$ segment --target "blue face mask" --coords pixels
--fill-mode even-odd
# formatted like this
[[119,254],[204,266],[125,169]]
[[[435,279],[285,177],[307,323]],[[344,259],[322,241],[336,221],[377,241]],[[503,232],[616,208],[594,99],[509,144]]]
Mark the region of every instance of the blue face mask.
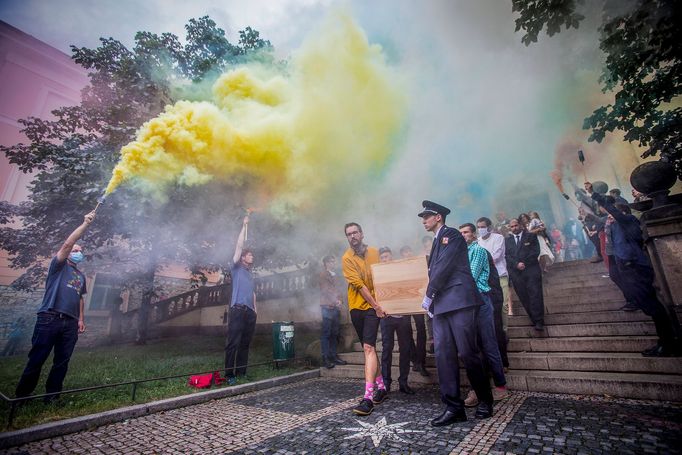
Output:
[[78,263],[80,263],[84,258],[84,256],[82,252],[78,251],[79,252],[74,252],[70,253],[69,257],[69,260],[77,264]]

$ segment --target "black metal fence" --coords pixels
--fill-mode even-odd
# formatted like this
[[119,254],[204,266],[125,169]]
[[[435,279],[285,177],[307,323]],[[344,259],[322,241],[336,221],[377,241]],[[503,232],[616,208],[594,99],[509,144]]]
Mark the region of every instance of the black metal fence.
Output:
[[[174,375],[134,380],[109,384],[104,384],[93,386],[65,390],[58,392],[48,393],[18,398],[12,398],[0,393],[0,399],[9,406],[9,413],[7,421],[7,429],[11,428],[13,422],[17,412],[23,404],[29,401],[39,399],[49,399],[60,395],[75,394],[118,387],[131,386],[131,399],[135,402],[138,387],[142,384],[150,382],[175,379],[180,378],[188,378],[194,375],[208,374],[216,372],[224,372],[226,368],[222,367],[206,371],[185,373]],[[250,364],[246,365],[246,368],[265,365],[273,365],[278,370],[281,364],[288,363],[309,363],[308,359],[300,358],[294,358],[285,360],[274,360]],[[240,365],[235,368],[240,368]]]

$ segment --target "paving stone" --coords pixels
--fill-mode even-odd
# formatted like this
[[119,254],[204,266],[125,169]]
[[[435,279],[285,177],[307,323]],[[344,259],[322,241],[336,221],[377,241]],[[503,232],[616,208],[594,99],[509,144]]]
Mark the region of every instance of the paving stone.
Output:
[[544,454],[679,453],[682,446],[682,405],[672,403],[524,392],[512,392],[507,400],[496,404],[494,418],[484,420],[473,419],[474,409],[467,410],[469,421],[442,428],[432,428],[428,422],[443,410],[437,386],[425,385],[413,397],[394,392],[367,417],[356,417],[350,410],[358,401],[363,385],[361,380],[318,378],[271,389],[213,401],[150,415],[8,449],[11,454],[59,453],[150,454],[221,453],[282,455],[331,453],[344,455],[424,453],[429,454],[467,453],[518,454]]

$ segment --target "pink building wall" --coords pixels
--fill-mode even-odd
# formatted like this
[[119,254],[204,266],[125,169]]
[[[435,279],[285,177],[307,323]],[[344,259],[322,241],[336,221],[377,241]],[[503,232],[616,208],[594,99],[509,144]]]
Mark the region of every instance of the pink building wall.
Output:
[[[21,31],[0,20],[0,145],[11,145],[21,142],[26,142],[26,137],[20,132],[22,127],[17,120],[31,116],[47,119],[51,118],[51,111],[59,107],[77,105],[80,101],[80,91],[88,82],[86,70],[74,63],[68,55]],[[16,165],[10,164],[4,154],[0,154],[0,200],[16,203],[26,200],[31,176],[21,172]],[[7,254],[0,250],[0,285],[9,285],[22,272],[8,268]]]

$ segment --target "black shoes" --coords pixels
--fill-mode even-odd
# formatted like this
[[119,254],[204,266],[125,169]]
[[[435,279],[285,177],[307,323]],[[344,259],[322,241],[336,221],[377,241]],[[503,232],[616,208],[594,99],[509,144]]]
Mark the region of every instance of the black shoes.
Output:
[[628,312],[632,312],[637,311],[640,309],[633,304],[628,302],[620,308],[620,310]]
[[325,368],[330,369],[334,368],[336,365],[336,363],[327,359],[323,359],[323,361],[322,363]]
[[644,357],[677,357],[682,356],[682,352],[678,349],[678,350],[667,347],[669,346],[663,345],[658,344],[641,352]]
[[480,419],[484,419],[492,417],[493,413],[493,403],[480,402],[477,407],[475,415],[475,418]]
[[399,391],[402,393],[409,395],[414,395],[415,393],[415,391],[407,384],[401,384],[399,387]]
[[430,424],[435,427],[447,426],[457,422],[464,422],[468,420],[464,408],[457,411],[451,411],[446,409],[440,416],[430,421]]
[[534,328],[537,331],[543,331],[544,329],[544,325],[541,323],[535,323]]
[[369,415],[373,411],[374,405],[372,400],[367,399],[363,398],[359,404],[352,410],[354,414],[361,416],[365,416]]
[[387,398],[388,394],[387,390],[377,389],[373,394],[372,400],[373,404],[379,404],[383,402]]
[[338,357],[336,357],[333,362],[336,365],[347,365],[348,362]]
[[415,364],[412,371],[419,372],[421,376],[426,377],[430,377],[430,374],[423,365],[419,364]]

